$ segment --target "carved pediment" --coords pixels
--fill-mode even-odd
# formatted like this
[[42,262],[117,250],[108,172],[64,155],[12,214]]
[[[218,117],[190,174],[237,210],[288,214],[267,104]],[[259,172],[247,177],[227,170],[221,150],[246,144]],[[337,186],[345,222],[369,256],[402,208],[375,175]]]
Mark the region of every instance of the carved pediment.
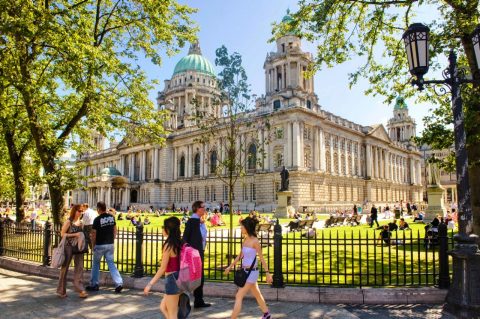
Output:
[[373,126],[371,130],[369,131],[367,135],[370,136],[377,138],[386,142],[390,143],[391,141],[388,134],[383,125],[380,124],[380,125]]

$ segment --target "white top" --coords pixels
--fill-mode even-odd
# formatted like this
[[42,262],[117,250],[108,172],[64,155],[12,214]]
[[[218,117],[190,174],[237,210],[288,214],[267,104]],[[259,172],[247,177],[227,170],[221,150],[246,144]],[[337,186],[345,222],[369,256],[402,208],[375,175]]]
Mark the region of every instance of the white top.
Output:
[[90,208],[89,208],[84,212],[83,217],[83,222],[85,226],[87,226],[92,225],[94,220],[97,216],[97,212]]

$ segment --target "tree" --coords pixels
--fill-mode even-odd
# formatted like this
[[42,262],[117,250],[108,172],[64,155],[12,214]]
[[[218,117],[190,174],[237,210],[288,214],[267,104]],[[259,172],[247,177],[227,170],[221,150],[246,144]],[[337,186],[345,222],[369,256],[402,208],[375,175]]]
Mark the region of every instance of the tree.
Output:
[[[209,106],[201,105],[198,101],[194,101],[196,122],[202,133],[196,140],[207,146],[209,156],[206,156],[211,172],[228,187],[228,199],[230,223],[228,257],[233,258],[233,219],[234,209],[233,204],[235,187],[238,181],[247,174],[248,170],[255,170],[260,162],[265,148],[262,141],[258,140],[258,130],[264,130],[269,131],[268,117],[263,117],[254,122],[252,117],[250,101],[250,89],[247,76],[242,64],[242,56],[236,52],[230,55],[226,47],[222,46],[216,50],[215,65],[223,68],[218,76],[217,83],[221,93],[214,101],[214,106],[220,106],[222,111],[221,117],[213,111],[208,111]],[[216,107],[210,107],[211,110]]]
[[[420,94],[410,85],[411,81],[403,42],[401,38],[402,34],[412,22],[410,17],[414,17],[421,11],[427,10],[435,17],[429,22],[431,43],[430,55],[431,59],[431,70],[438,71],[447,67],[438,60],[445,57],[452,48],[459,51],[459,65],[469,70],[472,75],[479,69],[475,60],[471,35],[480,18],[479,0],[384,0],[380,1],[360,0],[299,0],[299,11],[293,14],[290,22],[274,25],[274,33],[296,32],[310,41],[318,43],[315,61],[311,68],[311,74],[325,66],[330,67],[348,60],[354,56],[364,57],[365,63],[350,74],[350,84],[354,85],[361,78],[366,78],[370,83],[367,94],[384,96],[389,104],[398,93],[406,97],[417,96],[417,101],[427,101],[439,107],[424,119],[426,128],[418,142],[429,144],[435,148],[450,148],[453,143],[452,121],[450,95],[439,96],[434,93],[434,88],[429,88]],[[480,120],[480,89],[478,85],[464,87],[463,94],[465,109],[465,121],[468,146],[470,181],[472,195],[473,223],[473,231],[480,235],[480,186],[476,182],[480,177],[480,150],[477,146],[480,139],[480,128],[477,124]]]
[[145,0],[91,0],[79,1],[69,0],[48,1],[0,0],[0,29],[1,39],[0,48],[7,51],[12,63],[1,76],[13,86],[21,100],[21,104],[28,118],[28,126],[39,158],[45,172],[45,180],[49,187],[54,222],[59,223],[63,206],[65,167],[60,158],[68,148],[80,152],[83,144],[78,141],[88,139],[93,130],[107,136],[110,131],[117,130],[141,138],[146,136],[161,141],[164,135],[163,124],[165,113],[157,110],[147,94],[152,85],[137,64],[137,59],[145,56],[158,65],[161,61],[160,51],[166,50],[167,54],[173,54],[188,41],[193,39],[196,28],[192,25],[189,16],[194,10],[173,0],[157,2]]

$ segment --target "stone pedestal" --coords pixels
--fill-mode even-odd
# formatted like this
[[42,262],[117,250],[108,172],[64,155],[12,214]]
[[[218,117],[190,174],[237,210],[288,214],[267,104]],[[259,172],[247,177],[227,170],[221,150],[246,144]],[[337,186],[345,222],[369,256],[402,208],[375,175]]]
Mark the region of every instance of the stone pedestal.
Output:
[[452,283],[448,292],[444,309],[448,312],[455,315],[457,318],[466,319],[480,318],[480,252],[475,242],[479,239],[475,234],[468,237],[462,237],[460,233],[455,236],[456,243],[454,249],[449,252],[453,260],[453,274]]
[[444,199],[443,195],[445,190],[441,186],[435,185],[429,185],[427,188],[428,202],[428,206],[425,212],[424,223],[430,223],[437,215],[444,216],[446,211],[444,204]]
[[277,193],[278,201],[274,216],[276,218],[288,218],[288,214],[289,212],[293,213],[294,209],[291,205],[291,199],[293,195],[293,191],[278,191]]

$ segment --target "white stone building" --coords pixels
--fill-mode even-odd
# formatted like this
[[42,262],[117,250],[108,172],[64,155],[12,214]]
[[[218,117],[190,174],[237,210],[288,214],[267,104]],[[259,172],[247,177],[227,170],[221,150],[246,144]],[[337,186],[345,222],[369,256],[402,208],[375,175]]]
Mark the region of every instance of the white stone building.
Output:
[[[408,138],[415,136],[415,123],[408,115],[408,109],[394,109],[394,117],[388,124],[389,134],[382,125],[362,126],[320,109],[314,89],[314,79],[304,77],[307,66],[313,59],[310,53],[302,51],[300,38],[290,35],[277,38],[277,51],[268,54],[264,64],[266,93],[256,100],[255,110],[251,114],[252,121],[267,114],[273,126],[273,140],[266,144],[267,131],[246,131],[238,137],[251,141],[247,149],[253,156],[261,143],[266,155],[257,162],[248,162],[247,175],[236,184],[234,208],[263,210],[268,211],[276,206],[276,192],[280,183],[279,171],[284,164],[290,172],[290,188],[293,192],[292,205],[297,209],[329,210],[344,206],[351,207],[354,203],[361,204],[367,201],[381,204],[402,201],[418,202],[423,199],[421,172],[421,155]],[[226,187],[211,171],[223,154],[220,144],[204,146],[195,142],[200,133],[189,116],[193,110],[192,97],[196,98],[211,114],[221,116],[222,108],[212,105],[212,100],[218,93],[213,65],[202,56],[198,44],[193,44],[188,55],[179,61],[170,80],[165,81],[165,89],[158,94],[157,106],[171,111],[171,121],[166,125],[172,130],[163,146],[145,143],[131,146],[122,143],[103,150],[103,139],[97,136],[96,140],[99,150],[83,156],[77,160],[88,163],[82,174],[90,177],[84,184],[84,188],[74,191],[74,202],[87,202],[92,205],[102,199],[110,206],[124,211],[130,204],[139,207],[174,207],[190,206],[193,201],[199,199],[213,205],[227,201]]]

